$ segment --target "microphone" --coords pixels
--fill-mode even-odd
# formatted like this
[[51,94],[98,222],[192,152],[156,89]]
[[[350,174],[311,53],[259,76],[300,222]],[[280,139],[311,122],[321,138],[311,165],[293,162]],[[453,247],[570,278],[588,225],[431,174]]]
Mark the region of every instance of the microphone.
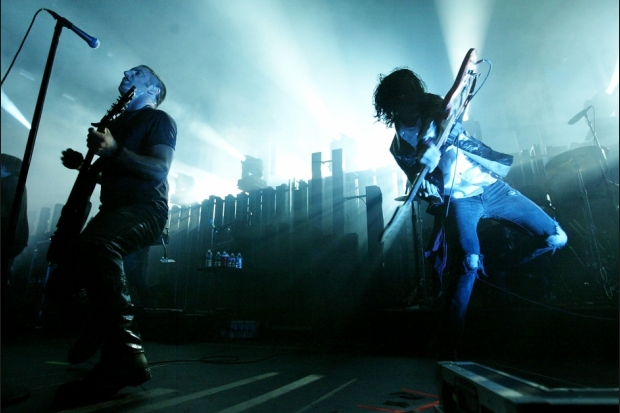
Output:
[[64,26],[70,29],[83,39],[90,47],[95,49],[99,47],[100,43],[98,39],[89,35],[74,25],[68,20],[54,12],[48,9],[44,9],[49,13]]
[[575,124],[578,121],[586,114],[589,109],[593,108],[592,104],[578,113],[572,118],[568,121],[568,124],[571,125]]

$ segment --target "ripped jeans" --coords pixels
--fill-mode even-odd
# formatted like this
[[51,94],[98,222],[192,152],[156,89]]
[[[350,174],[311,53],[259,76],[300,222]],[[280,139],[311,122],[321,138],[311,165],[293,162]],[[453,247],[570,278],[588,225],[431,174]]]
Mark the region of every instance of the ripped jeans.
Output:
[[534,248],[521,262],[528,261],[546,252],[553,251],[564,246],[567,241],[567,236],[556,221],[529,199],[499,179],[487,187],[482,194],[468,198],[450,200],[447,217],[442,218],[448,249],[448,264],[442,280],[442,294],[444,301],[440,331],[440,343],[454,353],[461,339],[467,309],[475,281],[479,273],[485,274],[477,230],[480,219],[485,218],[510,222],[533,236]]

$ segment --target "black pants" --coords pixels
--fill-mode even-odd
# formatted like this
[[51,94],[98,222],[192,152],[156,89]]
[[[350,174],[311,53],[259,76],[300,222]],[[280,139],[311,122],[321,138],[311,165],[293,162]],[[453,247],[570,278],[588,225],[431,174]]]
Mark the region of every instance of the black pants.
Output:
[[147,282],[148,262],[150,247],[146,247],[124,257],[124,268],[127,282],[130,287],[135,287],[139,297],[139,301],[143,307],[151,308],[155,308],[155,303]]
[[113,210],[99,212],[87,225],[81,234],[66,262],[61,262],[58,269],[64,279],[71,285],[73,290],[84,288],[93,313],[91,329],[96,329],[103,341],[102,356],[108,353],[143,353],[142,341],[135,322],[133,307],[128,291],[123,262],[125,256],[151,245],[161,234],[168,216],[154,205],[148,204],[135,204]]

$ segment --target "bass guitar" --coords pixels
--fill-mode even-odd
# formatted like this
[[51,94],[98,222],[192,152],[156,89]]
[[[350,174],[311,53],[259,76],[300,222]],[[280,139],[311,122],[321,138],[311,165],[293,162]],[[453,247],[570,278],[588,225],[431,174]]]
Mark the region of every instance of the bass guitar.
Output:
[[[86,221],[90,208],[90,198],[96,186],[98,171],[91,166],[94,154],[90,149],[86,155],[84,160],[80,167],[78,175],[66,203],[63,207],[54,233],[50,239],[50,244],[47,253],[47,260],[51,263],[58,263],[66,253],[68,245],[77,239]],[[131,89],[117,99],[98,124],[97,131],[104,132],[109,123],[123,113],[133,98],[135,87]]]
[[[467,105],[473,96],[474,92],[477,75],[475,71],[475,67],[478,63],[476,50],[472,47],[467,53],[462,63],[453,85],[443,100],[442,105],[442,110],[443,114],[435,142],[435,146],[441,149],[446,142],[453,128],[456,124],[463,114]],[[425,166],[416,174],[410,188],[410,191],[404,203],[397,208],[392,217],[382,232],[380,242],[387,245],[396,235],[406,220],[411,218],[411,204],[419,190],[424,178],[430,171],[429,167]]]

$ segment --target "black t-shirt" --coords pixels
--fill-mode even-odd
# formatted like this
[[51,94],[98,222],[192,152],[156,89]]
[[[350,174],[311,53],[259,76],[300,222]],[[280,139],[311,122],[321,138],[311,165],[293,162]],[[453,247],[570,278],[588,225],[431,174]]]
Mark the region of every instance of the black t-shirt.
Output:
[[[166,214],[168,213],[168,180],[147,179],[125,168],[118,162],[112,160],[103,164],[101,180],[100,210],[105,210],[136,203],[153,203]],[[148,107],[138,110],[125,112],[111,122],[108,128],[117,142],[136,154],[146,155],[149,147],[163,143],[175,149],[177,128],[175,121],[166,112]]]

